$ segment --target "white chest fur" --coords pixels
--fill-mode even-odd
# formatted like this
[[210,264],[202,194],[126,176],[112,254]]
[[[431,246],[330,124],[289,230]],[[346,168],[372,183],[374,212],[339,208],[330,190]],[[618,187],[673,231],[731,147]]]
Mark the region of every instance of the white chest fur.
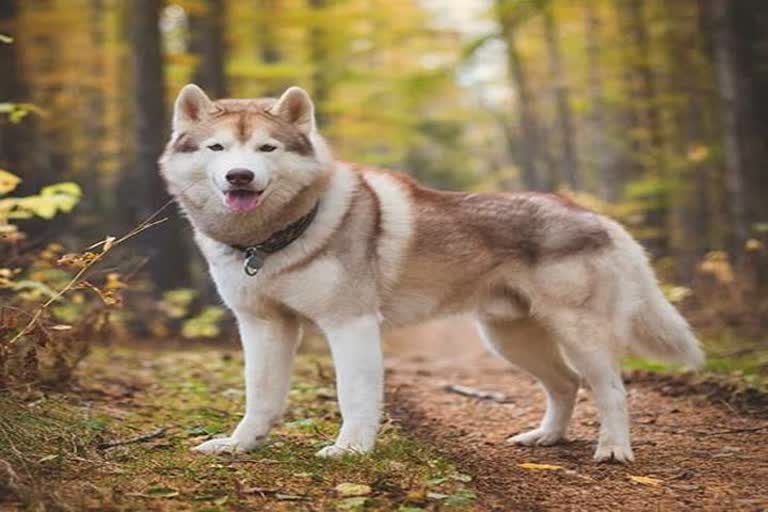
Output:
[[265,299],[282,304],[313,320],[330,315],[329,308],[338,292],[337,288],[342,281],[343,269],[337,259],[329,256],[316,259],[300,269],[288,273],[260,272],[253,276],[245,275],[242,262],[238,257],[217,260],[211,264],[211,273],[223,300],[232,310],[255,312]]

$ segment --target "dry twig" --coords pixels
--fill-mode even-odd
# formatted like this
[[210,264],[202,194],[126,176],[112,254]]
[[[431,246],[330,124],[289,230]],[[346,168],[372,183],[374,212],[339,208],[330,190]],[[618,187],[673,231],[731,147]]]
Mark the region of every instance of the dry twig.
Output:
[[445,386],[446,391],[474,398],[493,401],[501,403],[508,403],[512,401],[511,399],[502,393],[494,391],[486,391],[466,386],[450,384]]
[[166,432],[166,428],[159,428],[154,431],[127,439],[118,440],[106,442],[97,445],[97,449],[106,449],[119,446],[144,442],[160,437]]

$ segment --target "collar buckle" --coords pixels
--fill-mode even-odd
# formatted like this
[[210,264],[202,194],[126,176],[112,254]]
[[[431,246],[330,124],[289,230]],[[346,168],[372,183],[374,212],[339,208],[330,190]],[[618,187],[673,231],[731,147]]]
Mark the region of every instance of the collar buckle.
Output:
[[249,247],[245,249],[244,268],[244,272],[249,276],[255,276],[263,266],[265,261],[266,254],[260,251],[255,247]]

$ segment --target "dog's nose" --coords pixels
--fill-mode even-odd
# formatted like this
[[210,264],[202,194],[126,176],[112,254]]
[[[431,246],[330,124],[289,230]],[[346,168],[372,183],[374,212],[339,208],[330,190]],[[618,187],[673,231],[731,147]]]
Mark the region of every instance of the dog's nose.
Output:
[[228,171],[226,175],[226,180],[231,184],[235,186],[243,186],[247,185],[252,182],[255,176],[253,172],[247,169],[237,168]]

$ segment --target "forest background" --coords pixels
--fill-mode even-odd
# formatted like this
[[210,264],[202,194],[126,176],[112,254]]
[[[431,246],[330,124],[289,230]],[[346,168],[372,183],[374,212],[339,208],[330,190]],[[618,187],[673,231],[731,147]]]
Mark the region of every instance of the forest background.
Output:
[[275,96],[292,84],[306,88],[316,101],[319,124],[339,158],[399,170],[440,189],[557,191],[623,222],[647,247],[670,299],[684,309],[714,355],[740,359],[738,370],[751,378],[768,373],[768,136],[768,4],[760,0],[392,0],[180,0],[0,0],[0,307],[1,383],[66,380],[93,339],[222,338],[233,324],[219,304],[186,223],[170,205],[155,164],[168,136],[171,103],[182,84],[195,81],[213,97]]

